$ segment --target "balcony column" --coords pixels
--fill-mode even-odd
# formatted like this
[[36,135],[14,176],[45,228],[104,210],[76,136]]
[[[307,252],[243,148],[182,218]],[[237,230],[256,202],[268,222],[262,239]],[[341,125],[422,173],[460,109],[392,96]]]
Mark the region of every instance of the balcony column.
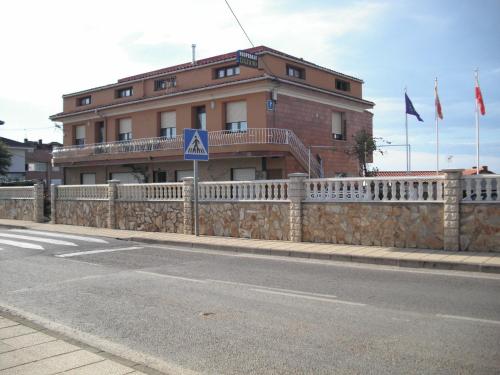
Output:
[[290,201],[289,217],[290,229],[290,241],[295,242],[302,242],[302,201],[305,197],[305,181],[308,174],[302,173],[293,173],[288,175],[290,182],[288,189],[288,197]]
[[193,234],[193,226],[194,222],[193,213],[194,184],[194,177],[187,177],[183,179],[183,218],[184,234]]
[[116,216],[115,203],[117,196],[117,185],[121,182],[118,180],[108,180],[108,218],[107,223],[108,228],[112,229],[116,229]]

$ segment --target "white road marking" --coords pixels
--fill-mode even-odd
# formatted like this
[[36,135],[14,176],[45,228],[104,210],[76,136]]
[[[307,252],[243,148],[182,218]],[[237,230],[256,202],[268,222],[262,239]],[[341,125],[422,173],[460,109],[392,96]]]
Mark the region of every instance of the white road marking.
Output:
[[80,240],[85,242],[102,243],[108,243],[107,241],[99,238],[80,236],[55,232],[45,232],[32,230],[18,229],[12,229],[9,231],[16,232],[25,233],[37,235],[42,236],[54,237],[70,239],[76,240]]
[[195,279],[184,277],[172,275],[156,273],[152,272],[144,271],[136,271],[134,272],[139,273],[154,276],[168,278],[177,279],[187,281],[202,283],[206,283],[206,281],[205,280]]
[[227,284],[231,285],[246,286],[263,289],[287,292],[298,294],[311,295],[320,297],[331,298],[336,298],[336,296],[334,295],[317,293],[311,292],[307,292],[280,288],[268,287],[260,285],[254,284],[235,282],[220,280],[211,279],[207,279],[207,281],[212,282]]
[[54,256],[62,258],[86,255],[104,253],[120,251],[124,251],[133,250],[143,249],[143,247],[128,247],[126,248],[119,248],[109,249],[95,250],[78,252],[61,254],[56,255]]
[[450,315],[442,314],[436,314],[437,317],[449,319],[463,320],[491,324],[500,325],[500,321],[476,318],[461,316]]
[[0,239],[0,243],[17,247],[25,248],[30,249],[43,250],[45,249],[41,246],[40,245],[23,242],[17,241],[8,240]]
[[18,239],[28,240],[36,242],[48,243],[56,245],[77,246],[79,246],[76,244],[71,242],[59,240],[29,236],[21,235],[6,233],[0,233],[0,237],[4,237]]
[[316,297],[314,296],[303,295],[291,293],[280,292],[276,291],[260,289],[251,289],[251,290],[259,292],[271,294],[282,295],[292,297],[301,298],[320,301],[326,302],[337,303],[352,305],[359,306],[366,306],[366,304],[354,302],[340,300],[327,298]]

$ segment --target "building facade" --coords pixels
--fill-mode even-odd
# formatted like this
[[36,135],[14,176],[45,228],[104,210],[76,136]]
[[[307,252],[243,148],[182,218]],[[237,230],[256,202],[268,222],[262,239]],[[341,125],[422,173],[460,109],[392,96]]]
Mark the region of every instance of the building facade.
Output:
[[41,139],[37,141],[30,141],[26,138],[23,143],[31,148],[26,154],[26,180],[40,181],[44,183],[45,186],[49,186],[52,184],[58,185],[62,183],[64,175],[63,171],[63,167],[57,166],[53,166],[51,162],[52,158],[52,152],[54,147],[59,147],[63,146],[59,142],[43,143]]
[[182,136],[184,128],[199,128],[209,131],[210,161],[200,163],[200,177],[204,180],[238,180],[283,178],[292,172],[307,172],[313,177],[358,174],[358,162],[346,152],[352,144],[352,136],[361,129],[372,132],[372,103],[362,98],[363,81],[266,47],[260,46],[120,79],[117,83],[63,95],[63,112],[51,116],[52,121],[63,122],[64,146],[54,150],[53,165],[65,167],[65,184],[82,184],[103,183],[109,179],[117,179],[123,182],[155,182],[178,181],[192,174],[192,163],[183,161]]

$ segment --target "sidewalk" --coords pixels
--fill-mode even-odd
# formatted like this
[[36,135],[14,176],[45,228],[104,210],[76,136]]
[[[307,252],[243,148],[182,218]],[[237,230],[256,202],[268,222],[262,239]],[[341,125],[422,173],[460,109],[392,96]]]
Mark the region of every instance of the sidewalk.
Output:
[[[45,374],[88,375],[102,374],[111,375],[138,375],[147,373],[136,371],[145,367],[143,366],[114,356],[110,354],[63,337],[56,333],[51,332],[24,319],[0,311],[0,375],[16,375],[32,374],[41,375]],[[146,369],[147,372],[157,374],[157,371],[151,372]]]
[[28,221],[0,219],[0,227],[10,227],[27,228],[35,230],[53,231],[85,235],[109,237],[126,240],[171,245],[259,254],[345,261],[405,267],[428,268],[496,273],[500,273],[500,253],[456,252],[449,252],[438,250],[369,246],[311,243],[306,242],[294,243],[287,241],[276,241],[204,236],[154,232],[147,232],[85,227],[56,224],[35,223]]

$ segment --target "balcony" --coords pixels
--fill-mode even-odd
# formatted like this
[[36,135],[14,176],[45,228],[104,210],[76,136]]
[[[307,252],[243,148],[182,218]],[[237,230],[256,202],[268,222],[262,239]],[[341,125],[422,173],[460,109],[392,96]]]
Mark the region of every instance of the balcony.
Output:
[[[122,141],[83,145],[56,147],[53,151],[53,164],[60,164],[84,161],[98,161],[116,159],[144,158],[161,155],[174,156],[183,156],[183,136],[179,135],[175,138],[160,137],[135,139],[128,141]],[[319,178],[321,167],[314,158],[309,159],[308,150],[293,131],[287,129],[269,128],[252,128],[242,132],[220,131],[209,132],[209,142],[210,152],[216,153],[228,151],[232,152],[236,151],[253,150],[261,151],[270,149],[265,145],[274,145],[283,150],[291,153],[302,166],[307,170],[310,162],[312,176]]]

